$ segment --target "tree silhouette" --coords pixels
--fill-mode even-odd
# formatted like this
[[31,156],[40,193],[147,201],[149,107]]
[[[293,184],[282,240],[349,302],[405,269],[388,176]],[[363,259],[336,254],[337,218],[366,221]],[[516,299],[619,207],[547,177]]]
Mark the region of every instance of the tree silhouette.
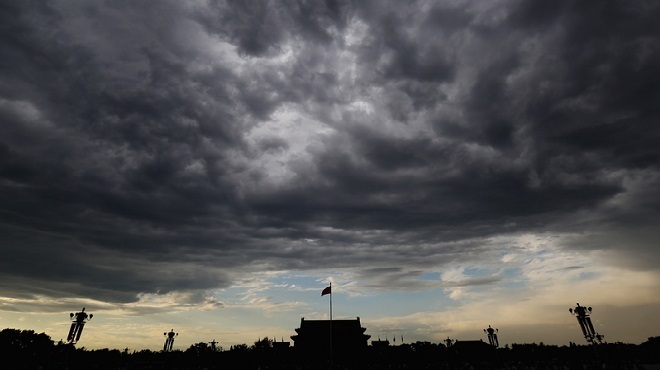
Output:
[[274,341],[268,338],[269,337],[264,337],[264,338],[254,342],[254,344],[251,349],[260,350],[267,349],[272,347],[272,342]]

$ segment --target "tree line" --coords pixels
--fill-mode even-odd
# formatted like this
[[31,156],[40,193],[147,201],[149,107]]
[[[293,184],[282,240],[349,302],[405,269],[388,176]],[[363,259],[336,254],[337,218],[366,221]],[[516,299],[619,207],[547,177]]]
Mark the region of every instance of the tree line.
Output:
[[595,345],[579,345],[572,343],[567,346],[546,345],[542,343],[518,344],[498,348],[478,346],[474,347],[456,345],[448,346],[441,343],[419,342],[389,346],[369,346],[344,358],[336,352],[331,359],[322,355],[307,356],[294,348],[274,345],[272,339],[265,338],[255,341],[252,345],[242,344],[225,349],[203,342],[193,344],[185,350],[177,350],[170,352],[143,350],[96,349],[90,350],[60,341],[56,343],[45,333],[37,333],[31,330],[5,329],[0,332],[0,361],[2,369],[69,369],[241,369],[327,369],[331,367],[338,369],[496,369],[506,368],[527,369],[552,369],[561,368],[574,369],[597,368],[642,369],[646,367],[660,365],[660,336],[650,338],[642,344],[610,343]]

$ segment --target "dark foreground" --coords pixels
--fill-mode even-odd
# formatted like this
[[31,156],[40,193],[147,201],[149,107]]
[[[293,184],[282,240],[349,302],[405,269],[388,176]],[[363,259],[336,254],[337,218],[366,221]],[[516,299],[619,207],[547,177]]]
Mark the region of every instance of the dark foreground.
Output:
[[[458,343],[452,347],[426,342],[419,342],[394,346],[368,347],[348,353],[333,353],[332,367],[336,369],[660,369],[660,337],[653,337],[640,345],[619,343],[609,343],[596,346],[577,345],[565,346],[551,346],[540,344],[515,344],[508,348],[495,349],[475,343]],[[268,338],[255,342],[252,346],[242,345],[226,350],[213,351],[206,343],[198,343],[183,351],[166,352],[118,350],[88,350],[60,342],[56,344],[46,335],[27,330],[4,329],[0,333],[0,368],[5,369],[204,369],[327,369],[331,367],[328,356],[321,353],[301,353],[294,348],[274,347]]]

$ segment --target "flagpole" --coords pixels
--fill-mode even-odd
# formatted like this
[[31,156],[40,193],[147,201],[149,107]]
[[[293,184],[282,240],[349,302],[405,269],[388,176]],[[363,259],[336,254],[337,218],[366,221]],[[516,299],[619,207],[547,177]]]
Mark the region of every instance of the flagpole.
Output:
[[322,298],[325,294],[329,294],[330,296],[329,306],[330,310],[329,312],[330,316],[329,325],[329,337],[330,341],[329,345],[330,365],[331,370],[333,367],[333,343],[332,328],[333,324],[332,303],[332,283],[330,282],[329,286],[323,289],[321,293]]
[[332,290],[331,286],[332,286],[330,282],[330,289],[331,287],[330,292],[330,321],[332,321]]
[[332,319],[332,285],[330,281],[330,364],[331,370],[333,367],[333,345],[332,328],[333,324]]

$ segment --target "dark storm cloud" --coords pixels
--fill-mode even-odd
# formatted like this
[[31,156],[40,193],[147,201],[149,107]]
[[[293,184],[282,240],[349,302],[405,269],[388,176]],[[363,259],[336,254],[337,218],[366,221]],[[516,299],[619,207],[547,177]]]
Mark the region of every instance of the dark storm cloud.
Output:
[[336,28],[342,29],[345,24],[345,14],[346,2],[341,0],[331,0],[320,2],[287,1],[283,2],[268,2],[254,0],[242,1],[229,0],[211,3],[211,11],[205,9],[198,15],[202,24],[212,33],[231,40],[238,48],[241,53],[252,56],[263,56],[270,53],[276,53],[280,51],[287,38],[300,38],[305,41],[328,43],[332,41],[331,29]]
[[[480,238],[519,232],[576,232],[600,236],[600,244],[568,243],[566,247],[617,250],[614,240],[627,239],[630,268],[650,268],[639,255],[658,257],[651,241],[658,235],[649,226],[657,221],[658,135],[660,60],[656,4],[621,2],[511,2],[495,9],[487,3],[422,8],[423,4],[337,1],[315,2],[161,2],[154,6],[121,1],[101,5],[75,1],[50,2],[11,1],[0,4],[0,215],[3,293],[10,296],[88,297],[111,302],[135,302],[139,293],[196,292],[229,285],[237,274],[262,269],[310,269],[318,267],[398,266],[389,279],[365,278],[376,286],[426,286],[417,278],[420,268],[468,259],[487,251]],[[351,106],[357,102],[370,103],[372,113],[358,113]],[[311,128],[314,120],[329,129],[321,134]],[[297,122],[301,128],[285,133],[285,124]],[[465,284],[493,283],[495,278]],[[254,134],[268,125],[273,131]]]

